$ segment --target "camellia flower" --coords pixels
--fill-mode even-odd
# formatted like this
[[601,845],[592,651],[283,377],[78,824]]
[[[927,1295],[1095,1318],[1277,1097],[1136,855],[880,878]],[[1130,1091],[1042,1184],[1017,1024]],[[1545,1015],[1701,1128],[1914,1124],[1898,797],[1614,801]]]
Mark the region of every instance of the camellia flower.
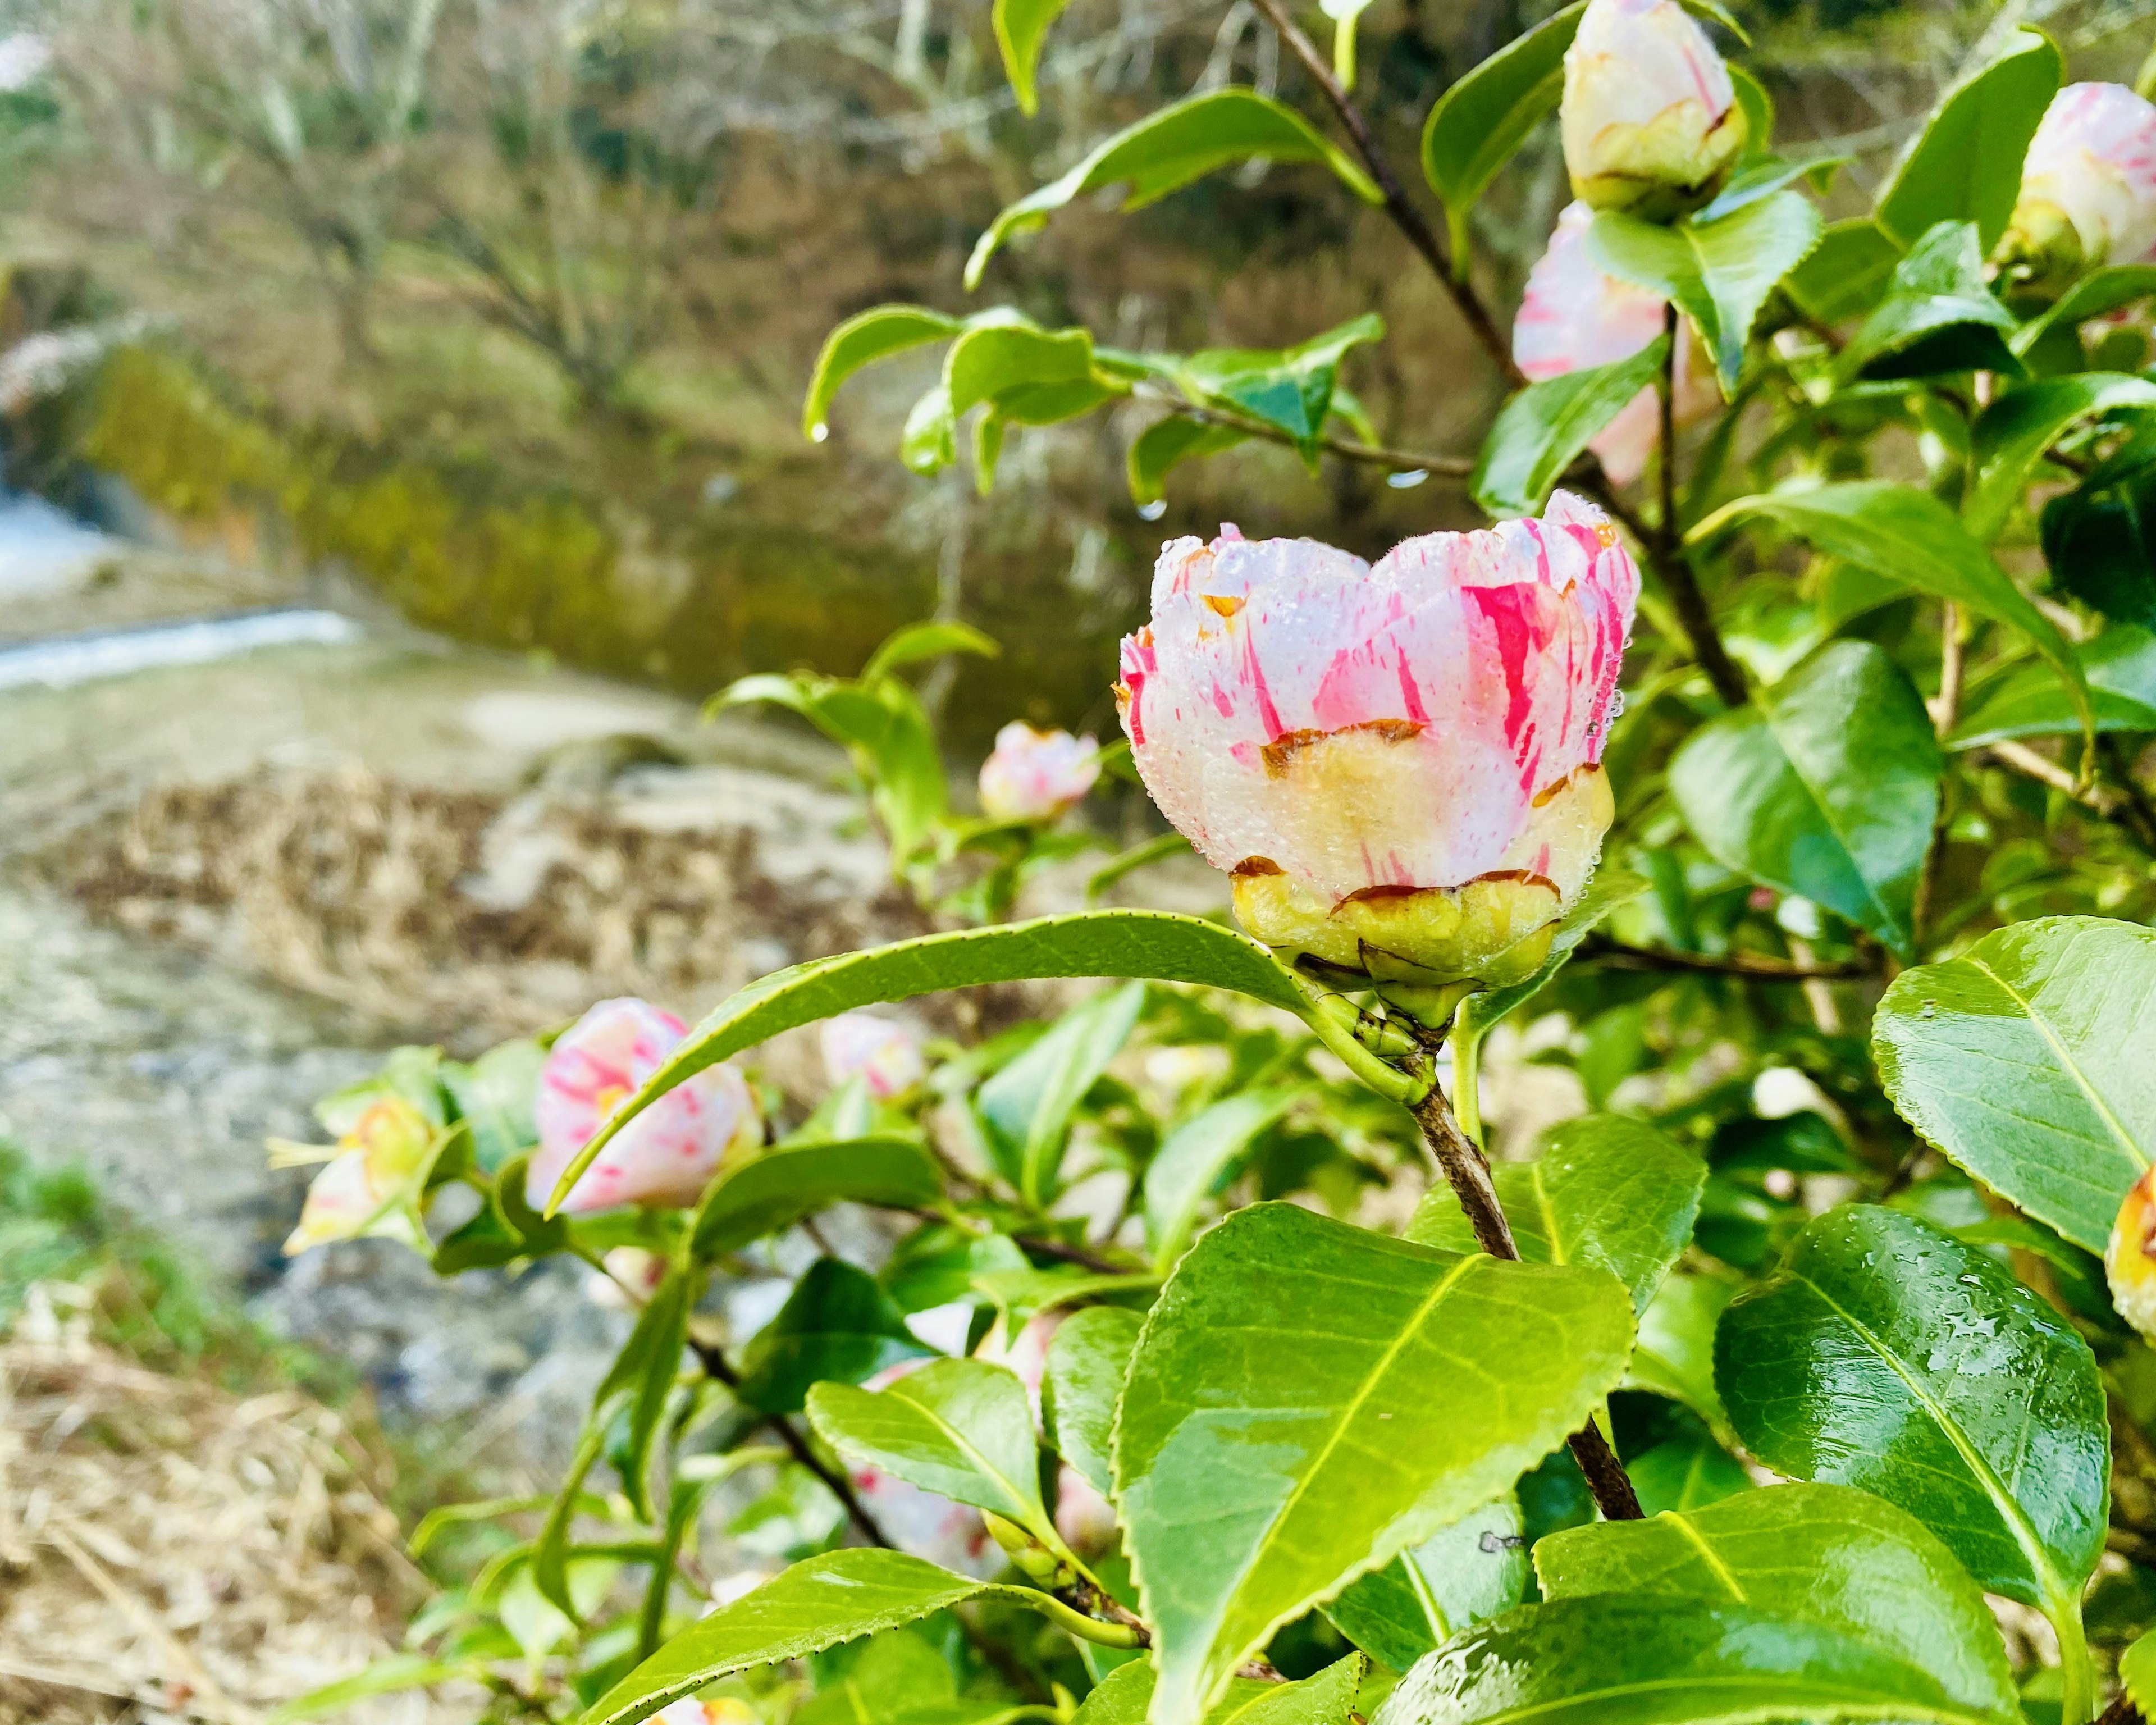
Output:
[[2122,85],[2090,82],[2069,85],[2053,97],[2025,158],[2020,196],[1998,254],[2010,273],[2024,280],[2061,282],[2086,267],[2140,261],[2156,246],[2156,106]]
[[288,1257],[326,1242],[377,1233],[400,1238],[424,1250],[413,1201],[419,1195],[415,1189],[429,1161],[438,1128],[406,1098],[389,1093],[369,1103],[337,1145],[337,1150],[311,1183],[298,1224],[283,1245]]
[[1748,126],[1727,68],[1701,27],[1676,0],[1589,0],[1566,58],[1560,121],[1563,148],[1574,196],[1595,210],[1626,210],[1650,220],[1669,220],[1706,203],[1720,187],[1746,139]]
[[919,1034],[906,1023],[866,1012],[844,1012],[824,1021],[820,1031],[822,1055],[829,1079],[834,1086],[861,1076],[871,1096],[886,1101],[904,1094],[920,1083],[926,1073],[926,1063]]
[[2107,1245],[2104,1266],[2115,1308],[2142,1336],[2156,1340],[2156,1168],[2150,1169],[2136,1182],[2123,1203]]
[[1084,798],[1100,775],[1098,744],[1093,737],[1075,737],[1064,730],[1041,732],[1021,722],[1012,722],[998,731],[994,748],[979,772],[978,786],[982,809],[993,820],[1053,820]]
[[1312,540],[1246,541],[1230,526],[1210,545],[1187,538],[1165,547],[1155,570],[1151,623],[1123,642],[1119,702],[1140,774],[1163,813],[1214,866],[1230,871],[1236,916],[1250,934],[1289,955],[1404,984],[1503,983],[1530,973],[1546,955],[1554,920],[1575,901],[1591,872],[1614,808],[1599,762],[1640,584],[1637,568],[1601,511],[1560,490],[1543,518],[1407,540],[1373,566]]
[[[686,1207],[695,1203],[711,1174],[729,1154],[745,1154],[762,1142],[762,1122],[754,1098],[739,1070],[722,1063],[706,1069],[667,1093],[630,1122],[578,1179],[560,1207],[569,1214],[634,1203],[658,1207]],[[555,1042],[542,1070],[535,1111],[540,1142],[527,1172],[526,1201],[542,1209],[571,1161],[619,1106],[639,1090],[687,1034],[683,1021],[639,999],[622,998],[598,1003]]]
[[[1530,272],[1512,334],[1512,354],[1528,379],[1539,382],[1578,370],[1612,364],[1637,354],[1663,332],[1667,301],[1657,293],[1603,273],[1588,254],[1586,235],[1594,213],[1584,203],[1574,202],[1562,213],[1547,249]],[[1618,413],[1589,444],[1613,482],[1627,485],[1643,473],[1659,437],[1658,392],[1649,385]],[[1713,410],[1720,397],[1711,372],[1691,365],[1691,331],[1688,319],[1678,320],[1675,415],[1680,424],[1691,423]]]

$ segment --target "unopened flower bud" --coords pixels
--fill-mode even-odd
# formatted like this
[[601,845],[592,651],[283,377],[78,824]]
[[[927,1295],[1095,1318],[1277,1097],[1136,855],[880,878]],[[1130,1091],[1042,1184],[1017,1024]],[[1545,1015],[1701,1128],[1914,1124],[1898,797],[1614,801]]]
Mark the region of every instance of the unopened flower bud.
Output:
[[1374,565],[1313,541],[1180,540],[1165,547],[1155,572],[1152,622],[1123,643],[1119,701],[1139,773],[1164,814],[1214,866],[1230,871],[1237,918],[1260,941],[1334,969],[1419,988],[1474,981],[1499,986],[1531,973],[1546,956],[1555,922],[1585,886],[1614,809],[1599,762],[1639,588],[1638,572],[1608,519],[1593,506],[1559,491],[1543,518],[1405,541]]
[[[630,1204],[677,1208],[692,1205],[723,1158],[747,1153],[762,1141],[762,1119],[754,1098],[739,1070],[721,1063],[695,1075],[660,1098],[611,1140],[567,1195],[561,1210],[574,1214]],[[527,1171],[526,1201],[542,1209],[572,1160],[620,1106],[639,1090],[687,1034],[683,1021],[637,999],[619,999],[598,1003],[555,1042],[542,1070],[535,1111],[540,1141]]]
[[1560,119],[1563,148],[1574,196],[1595,210],[1626,210],[1649,220],[1670,221],[1712,199],[1746,141],[1747,122],[1726,66],[1700,26],[1676,0],[1589,0],[1566,58]]
[[2025,158],[2019,199],[1996,255],[2012,278],[2039,286],[2060,286],[2086,267],[2138,262],[2156,245],[2156,106],[2123,85],[2091,82],[2070,85],[2053,97]]
[[2150,1169],[2134,1183],[2120,1208],[2104,1254],[2107,1277],[2116,1310],[2142,1336],[2156,1341],[2156,1168]]
[[842,1013],[824,1022],[821,1030],[821,1051],[827,1075],[834,1087],[860,1076],[871,1096],[880,1101],[890,1101],[911,1090],[926,1075],[926,1063],[919,1034],[904,1022],[861,1011]]
[[[1594,212],[1576,201],[1561,213],[1547,249],[1530,271],[1512,334],[1512,352],[1525,377],[1535,382],[1630,358],[1664,331],[1667,302],[1661,295],[1603,273],[1589,257],[1586,238]],[[1652,385],[1644,388],[1589,443],[1613,483],[1629,484],[1644,473],[1660,434],[1658,393]],[[1678,320],[1674,409],[1678,424],[1690,424],[1714,411],[1720,397],[1711,369],[1694,365],[1690,321]]]
[[298,1224],[283,1245],[285,1255],[294,1255],[319,1244],[381,1232],[421,1246],[413,1203],[438,1131],[411,1101],[392,1093],[371,1102],[338,1142],[337,1152],[311,1183]]
[[979,771],[978,787],[982,810],[993,820],[1052,821],[1082,799],[1097,779],[1100,770],[1098,744],[1092,736],[1077,737],[1061,730],[1041,732],[1021,722],[1012,722],[998,731],[994,749]]
[[639,1246],[624,1245],[609,1249],[603,1257],[603,1272],[594,1272],[587,1282],[587,1294],[594,1304],[608,1310],[632,1312],[639,1310],[656,1291],[665,1279],[669,1262],[664,1255]]

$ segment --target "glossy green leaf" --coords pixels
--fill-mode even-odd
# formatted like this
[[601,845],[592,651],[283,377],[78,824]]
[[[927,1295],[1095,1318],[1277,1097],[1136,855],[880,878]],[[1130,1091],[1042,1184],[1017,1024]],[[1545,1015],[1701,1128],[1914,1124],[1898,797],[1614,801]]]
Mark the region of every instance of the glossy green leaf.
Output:
[[2019,1714],[1973,1708],[1950,1697],[1928,1673],[1823,1625],[1780,1618],[1756,1608],[1604,1594],[1555,1601],[1509,1615],[1446,1645],[1410,1671],[1373,1717],[1371,1725],[1762,1725],[1762,1722],[1801,1721],[1815,1725],[1868,1720],[1938,1725],[2018,1725]]
[[1715,1605],[1733,1604],[1825,1625],[1933,1676],[1949,1698],[1976,1712],[2014,1715],[2016,1691],[1998,1628],[1981,1592],[1943,1544],[1907,1513],[1866,1492],[1837,1485],[1794,1484],[1746,1492],[1701,1508],[1632,1522],[1604,1522],[1551,1534],[1537,1547],[1533,1559],[1545,1599],[1557,1599],[1598,1594],[1680,1597]]
[[[2129,625],[2115,624],[2076,649],[2089,687],[2097,731],[2156,732],[2156,634]],[[2003,739],[2072,732],[2081,722],[2064,688],[2047,667],[2032,664],[2016,667],[1984,689],[1970,705],[1948,742],[1954,748],[1969,748]]]
[[532,1039],[521,1038],[495,1045],[470,1063],[444,1060],[439,1069],[439,1078],[470,1132],[474,1160],[481,1171],[492,1174],[536,1145],[537,1133],[532,1107],[547,1052]]
[[1923,235],[1895,267],[1885,294],[1840,356],[1836,369],[1842,378],[1902,379],[1979,370],[2018,376],[2022,369],[2007,339],[2016,331],[2015,319],[1991,294],[1984,275],[1984,259],[1972,222],[1943,223]]
[[1374,1235],[1285,1204],[1261,1204],[1236,1213],[1199,1240],[1162,1294],[1133,1356],[1116,1427],[1114,1472],[1134,1574],[1156,1641],[1158,1725],[1199,1714],[1275,1629],[1495,1497],[1578,1425],[1621,1374],[1631,1339],[1631,1314],[1621,1284],[1599,1269],[1512,1263],[1450,1254]]
[[1471,484],[1471,493],[1485,511],[1499,517],[1531,515],[1539,511],[1565,471],[1599,432],[1645,388],[1653,388],[1667,350],[1666,339],[1659,336],[1637,354],[1608,365],[1586,368],[1527,386],[1507,401],[1484,442]]
[[742,1401],[767,1414],[800,1411],[811,1386],[826,1379],[855,1384],[901,1361],[927,1357],[934,1352],[914,1337],[896,1307],[872,1277],[839,1260],[825,1258],[813,1264],[772,1322],[748,1342],[743,1353],[737,1394]]
[[1891,480],[1855,480],[1738,500],[1702,521],[1686,537],[1696,543],[1711,539],[1735,521],[1763,516],[1811,543],[1817,549],[1911,588],[1958,603],[2027,634],[2066,681],[2086,722],[2092,722],[2080,665],[2062,634],[2018,588],[1944,503],[1916,487]]
[[804,435],[820,442],[827,434],[829,403],[839,388],[855,373],[873,362],[912,348],[951,338],[966,327],[964,321],[924,307],[888,304],[863,311],[839,324],[826,339],[818,359],[804,404],[803,423]]
[[1188,417],[1173,416],[1155,422],[1132,440],[1127,458],[1127,480],[1132,501],[1142,506],[1158,503],[1164,495],[1167,475],[1184,460],[1220,453],[1249,441],[1248,434],[1231,427],[1207,424]]
[[452,1275],[468,1269],[498,1267],[521,1258],[537,1258],[567,1249],[570,1238],[567,1218],[543,1218],[526,1202],[526,1157],[518,1156],[501,1166],[495,1174],[485,1205],[468,1222],[444,1239],[433,1252],[432,1266],[438,1274]]
[[997,1165],[1030,1204],[1044,1208],[1057,1194],[1059,1169],[1072,1116],[1078,1105],[1127,1042],[1144,1006],[1146,986],[1142,981],[1096,994],[1067,1013],[1047,1034],[979,1087],[974,1104]]
[[[1284,1684],[1255,1679],[1233,1678],[1221,1698],[1203,1714],[1202,1725],[1348,1725],[1364,1663],[1352,1656],[1297,1683]],[[1146,1725],[1157,1681],[1150,1661],[1142,1658],[1116,1668],[1088,1697],[1072,1719],[1071,1725]]]
[[629,1340],[613,1362],[594,1398],[593,1418],[596,1425],[619,1419],[623,1430],[613,1459],[633,1508],[646,1522],[653,1518],[648,1493],[649,1457],[669,1395],[680,1370],[689,1313],[702,1286],[701,1275],[676,1269],[669,1272],[643,1309]]
[[1165,1139],[1144,1173],[1142,1209],[1156,1267],[1164,1271],[1182,1255],[1197,1226],[1200,1207],[1260,1135],[1277,1122],[1301,1092],[1300,1086],[1275,1086],[1233,1096],[1209,1106],[1175,1128]]
[[1177,369],[1177,378],[1188,393],[1272,426],[1311,454],[1330,414],[1340,362],[1353,347],[1383,339],[1386,326],[1377,314],[1365,314],[1298,345],[1281,350],[1212,349],[1193,354]]
[[1290,108],[1242,86],[1229,86],[1196,95],[1143,119],[1101,143],[1062,177],[1003,210],[978,242],[965,269],[965,285],[975,290],[988,262],[1011,237],[1041,227],[1052,213],[1089,192],[1122,183],[1129,187],[1120,207],[1127,211],[1149,204],[1209,173],[1258,155],[1281,162],[1317,162],[1327,167],[1356,195],[1373,206],[1383,202],[1382,193],[1360,167]]
[[1783,289],[1798,308],[1816,323],[1829,326],[1870,311],[1884,293],[1902,255],[1902,248],[1867,217],[1829,223],[1816,246],[1785,279]]
[[619,1109],[565,1172],[552,1199],[557,1203],[614,1134],[657,1098],[693,1074],[788,1029],[851,1009],[951,988],[1022,979],[1099,976],[1194,983],[1237,992],[1302,1016],[1311,1010],[1293,975],[1258,942],[1201,918],[1162,912],[1111,909],[924,937],[875,949],[809,961],[766,976],[732,996],[700,1024],[638,1092]]
[[962,653],[993,659],[1000,655],[1001,644],[972,625],[957,621],[937,619],[906,625],[891,633],[875,650],[861,670],[860,680],[866,682],[890,675],[906,666]]
[[968,1298],[975,1293],[974,1282],[980,1276],[997,1272],[1026,1273],[1031,1267],[1022,1250],[1007,1235],[978,1232],[949,1222],[928,1222],[897,1244],[878,1279],[904,1312],[915,1312]]
[[1058,1327],[1048,1348],[1041,1387],[1041,1418],[1049,1441],[1070,1466],[1105,1496],[1112,1491],[1112,1435],[1116,1408],[1142,1323],[1141,1314],[1115,1306],[1094,1306],[1074,1312]]
[[1719,1432],[1727,1433],[1727,1416],[1715,1386],[1713,1358],[1714,1335],[1721,1314],[1735,1294],[1734,1285],[1709,1276],[1679,1273],[1667,1276],[1640,1319],[1638,1337],[1626,1381],[1627,1386],[1650,1390],[1685,1404]]
[[2053,497],[2044,505],[2040,519],[2041,541],[2054,587],[2115,623],[2156,632],[2156,465],[2135,466],[2121,472],[2118,460],[2108,461],[2079,487]]
[[1747,707],[1727,712],[1695,731],[1671,760],[1670,788],[1692,830],[1715,860],[1757,880],[1801,895],[1862,927],[1897,952],[1910,952],[1912,903],[1938,809],[1941,763],[1929,717],[1906,674],[1879,649],[1865,641],[1832,642]]
[[1427,181],[1444,203],[1458,234],[1466,213],[1541,121],[1556,112],[1562,93],[1564,56],[1576,33],[1585,0],[1576,0],[1486,59],[1450,85],[1431,109],[1422,133],[1421,157]]
[[1901,162],[1875,208],[1879,227],[1907,248],[1941,222],[1974,222],[1981,249],[1987,255],[2005,230],[2020,190],[2024,160],[2037,126],[2059,85],[2062,64],[2057,49],[2038,30],[2017,29],[2000,54],[1949,90]]
[[902,426],[900,441],[901,462],[916,475],[932,475],[952,465],[957,459],[956,423],[947,389],[939,382],[919,397]]
[[1326,1615],[1352,1642],[1385,1666],[1403,1671],[1452,1635],[1519,1605],[1527,1578],[1528,1558],[1518,1502],[1509,1496],[1493,1501],[1348,1586],[1326,1609]]
[[1774,289],[1819,241],[1823,222],[1815,206],[1799,193],[1784,190],[1710,223],[1689,222],[1667,227],[1612,211],[1599,214],[1588,233],[1589,254],[1606,273],[1663,294],[1689,315],[1714,364],[1725,398],[1733,394],[1753,324]]
[[976,320],[947,350],[942,379],[953,416],[962,416],[973,408],[1022,385],[1068,382],[1089,379],[1094,372],[1091,331],[1081,327],[1056,331],[1044,330],[1014,312],[990,320]]
[[2032,382],[2007,391],[1983,412],[1972,429],[1972,482],[1964,501],[1964,517],[1974,535],[1987,542],[1995,539],[2021,498],[2031,471],[2051,444],[2066,431],[2081,420],[2123,409],[2156,408],[2156,383],[2127,373],[2084,372]]
[[1917,1131],[1968,1173],[2082,1248],[2102,1254],[2126,1192],[2156,1157],[2156,930],[2105,918],[2059,916],[2015,924],[1988,935],[1956,957],[1905,971],[1888,989],[1874,1017],[1873,1052],[1887,1097]]
[[2039,1607],[2056,1621],[2076,1611],[2082,1586],[2101,1554],[2107,1519],[2109,1450],[2102,1384],[2092,1354],[2071,1325],[1984,1250],[1964,1245],[1924,1222],[1883,1207],[1851,1205],[1830,1211],[1806,1227],[1779,1271],[1730,1304],[1717,1335],[1717,1378],[1732,1422],[1753,1455],[1784,1476],[1861,1486],[1909,1512],[1941,1538],[1984,1588]]
[[2118,1673],[2122,1687],[2134,1707],[2145,1718],[2156,1713],[2156,1630],[2141,1635],[2123,1652],[2119,1661]]
[[1644,1515],[1651,1518],[1666,1512],[1690,1512],[1753,1489],[1753,1482],[1742,1463],[1722,1447],[1705,1426],[1666,1440],[1624,1460]]
[[707,1190],[696,1213],[691,1231],[692,1253],[708,1260],[774,1233],[834,1203],[848,1201],[900,1209],[931,1206],[942,1196],[941,1172],[930,1152],[911,1139],[881,1137],[773,1147],[724,1170]]
[[2102,267],[2080,277],[2050,306],[2020,328],[2012,343],[2017,353],[2029,354],[2056,330],[2076,330],[2081,324],[2156,294],[2156,265],[2133,264]]
[[1004,1367],[975,1358],[935,1360],[874,1393],[844,1383],[819,1382],[808,1391],[805,1409],[817,1433],[852,1467],[874,1469],[948,1499],[993,1512],[1027,1529],[1053,1550],[1062,1543],[1041,1498],[1038,1450],[1026,1389],[1014,1373]]
[[[1600,1113],[1568,1120],[1551,1131],[1535,1161],[1499,1161],[1492,1168],[1496,1190],[1522,1257],[1533,1263],[1584,1264],[1608,1271],[1625,1285],[1637,1310],[1644,1310],[1690,1239],[1707,1170],[1702,1157],[1642,1121]],[[1409,1240],[1452,1251],[1477,1250],[1472,1228],[1450,1186],[1440,1184],[1427,1193],[1404,1232]]]
[[993,27],[1009,77],[1021,110],[1029,116],[1038,111],[1036,73],[1042,47],[1050,28],[1071,0],[994,0],[992,15]]

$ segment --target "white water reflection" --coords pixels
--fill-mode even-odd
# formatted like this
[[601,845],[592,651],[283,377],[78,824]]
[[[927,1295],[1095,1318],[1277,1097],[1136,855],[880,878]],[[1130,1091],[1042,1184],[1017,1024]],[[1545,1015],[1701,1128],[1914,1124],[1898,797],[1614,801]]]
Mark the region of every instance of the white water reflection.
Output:
[[337,613],[316,608],[287,608],[38,641],[0,651],[0,690],[35,685],[61,688],[148,669],[207,664],[264,647],[306,644],[344,645],[361,638],[360,624]]

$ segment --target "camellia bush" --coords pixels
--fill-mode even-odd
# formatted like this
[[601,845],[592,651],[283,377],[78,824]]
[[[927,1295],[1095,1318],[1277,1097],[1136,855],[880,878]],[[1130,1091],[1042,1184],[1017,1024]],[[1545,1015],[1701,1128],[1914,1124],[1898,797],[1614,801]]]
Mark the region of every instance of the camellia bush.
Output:
[[[995,220],[973,271],[1074,200],[1121,186],[1134,206],[1254,157],[1313,165],[1394,219],[1515,387],[1471,465],[1385,449],[1339,377],[1374,317],[1274,352],[1128,353],[1004,310],[875,309],[832,336],[806,411],[818,430],[846,377],[903,347],[945,344],[901,453],[924,470],[970,455],[985,484],[1008,431],[1144,399],[1160,413],[1129,449],[1132,493],[1152,507],[1180,462],[1249,440],[1462,480],[1496,525],[1407,540],[1373,563],[1307,540],[1170,543],[1115,677],[1130,761],[1169,824],[1221,874],[1235,921],[1109,908],[1010,923],[1002,887],[970,904],[978,923],[767,975],[694,1027],[633,1001],[465,1065],[416,1049],[323,1109],[326,1159],[293,1244],[388,1233],[449,1274],[573,1255],[637,1315],[554,1494],[441,1512],[416,1540],[479,1539],[482,1564],[412,1626],[410,1652],[286,1716],[404,1683],[480,1681],[501,1719],[1301,1725],[1847,1720],[2079,1725],[2156,1702],[2156,814],[2140,769],[2156,728],[2156,398],[2143,309],[2156,293],[2156,109],[2123,87],[2063,82],[2058,48],[2025,28],[1947,95],[1863,216],[1824,218],[1835,164],[1776,153],[1774,112],[1712,4],[1584,0],[1458,80],[1428,116],[1419,163],[1441,220],[1375,144],[1351,88],[1358,4],[1327,4],[1331,54],[1275,0],[1256,0],[1313,92],[1307,110],[1226,87],[1134,125]],[[901,875],[925,882],[976,833],[952,814],[902,649],[856,680],[769,679],[735,691],[796,706],[851,747]],[[1574,189],[1507,336],[1470,255],[1475,203],[1531,132],[1554,116]],[[1102,752],[1012,734],[983,787],[988,816],[1019,835],[991,865],[1051,853]],[[1592,1111],[1487,1158],[1481,1051],[1504,1020],[1536,1021],[1537,1059],[1571,1066]],[[887,1004],[988,983],[1106,978],[1057,1019],[943,1041]],[[831,1091],[796,1118],[757,1076],[759,1045],[820,1023]],[[1059,0],[997,0],[997,27],[1022,103]],[[769,1562],[744,1575],[705,1567],[707,1497],[726,1481],[734,1549]],[[736,1277],[785,1264],[784,1305],[734,1331]]]

